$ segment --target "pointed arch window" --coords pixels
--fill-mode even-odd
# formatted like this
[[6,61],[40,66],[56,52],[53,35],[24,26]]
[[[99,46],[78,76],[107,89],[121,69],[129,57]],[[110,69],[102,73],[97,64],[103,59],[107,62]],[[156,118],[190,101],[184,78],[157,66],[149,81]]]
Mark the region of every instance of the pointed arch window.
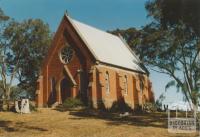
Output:
[[110,83],[109,80],[110,82],[109,78],[109,74],[106,70],[105,79],[105,83],[106,93],[110,93]]
[[140,80],[140,90],[142,94],[144,90],[144,84],[143,80]]
[[128,79],[126,75],[125,74],[124,81],[124,92],[125,90],[124,94],[127,95],[128,93]]

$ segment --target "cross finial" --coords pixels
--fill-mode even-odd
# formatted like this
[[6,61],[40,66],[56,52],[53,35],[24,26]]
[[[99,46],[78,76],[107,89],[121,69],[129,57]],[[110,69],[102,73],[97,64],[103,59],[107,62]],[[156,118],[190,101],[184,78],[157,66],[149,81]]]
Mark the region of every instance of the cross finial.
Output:
[[65,14],[68,16],[69,15],[67,10],[65,10]]

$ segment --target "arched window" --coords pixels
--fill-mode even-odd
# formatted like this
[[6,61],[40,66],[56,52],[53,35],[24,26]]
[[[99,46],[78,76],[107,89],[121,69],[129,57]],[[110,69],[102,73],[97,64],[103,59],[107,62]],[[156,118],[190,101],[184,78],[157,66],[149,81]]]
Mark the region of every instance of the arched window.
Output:
[[124,81],[124,92],[125,90],[124,94],[127,95],[128,93],[128,79],[126,75],[125,74]]
[[144,83],[143,80],[140,80],[140,90],[143,94],[144,87]]
[[105,77],[105,81],[106,93],[109,93],[110,91],[110,85],[109,78],[109,74],[110,73],[106,72]]

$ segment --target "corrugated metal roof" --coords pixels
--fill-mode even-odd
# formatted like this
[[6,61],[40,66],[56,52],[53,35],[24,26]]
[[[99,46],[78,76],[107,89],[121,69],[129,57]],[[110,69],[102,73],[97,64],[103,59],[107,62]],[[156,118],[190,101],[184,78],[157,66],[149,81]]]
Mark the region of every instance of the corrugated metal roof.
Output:
[[140,67],[140,62],[136,56],[136,55],[132,53],[125,43],[119,37],[106,32],[90,26],[75,20],[67,16],[67,17],[71,22],[74,27],[81,37],[85,43],[97,59],[98,61],[109,64],[113,65],[118,66],[136,71],[140,71],[141,72],[146,73],[145,70]]

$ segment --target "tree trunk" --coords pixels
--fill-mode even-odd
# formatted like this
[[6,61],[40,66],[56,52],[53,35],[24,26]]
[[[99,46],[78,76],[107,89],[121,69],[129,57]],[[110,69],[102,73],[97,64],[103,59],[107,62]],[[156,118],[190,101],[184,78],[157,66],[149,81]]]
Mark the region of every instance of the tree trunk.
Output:
[[9,100],[5,99],[3,101],[2,110],[4,111],[8,111],[9,109]]
[[9,111],[10,109],[10,92],[8,91],[6,91],[6,95],[4,96],[5,98],[3,100],[2,110],[5,111]]
[[194,117],[195,118],[197,119],[197,117],[196,113],[197,115],[198,105],[193,103],[193,111],[194,115],[193,113]]

